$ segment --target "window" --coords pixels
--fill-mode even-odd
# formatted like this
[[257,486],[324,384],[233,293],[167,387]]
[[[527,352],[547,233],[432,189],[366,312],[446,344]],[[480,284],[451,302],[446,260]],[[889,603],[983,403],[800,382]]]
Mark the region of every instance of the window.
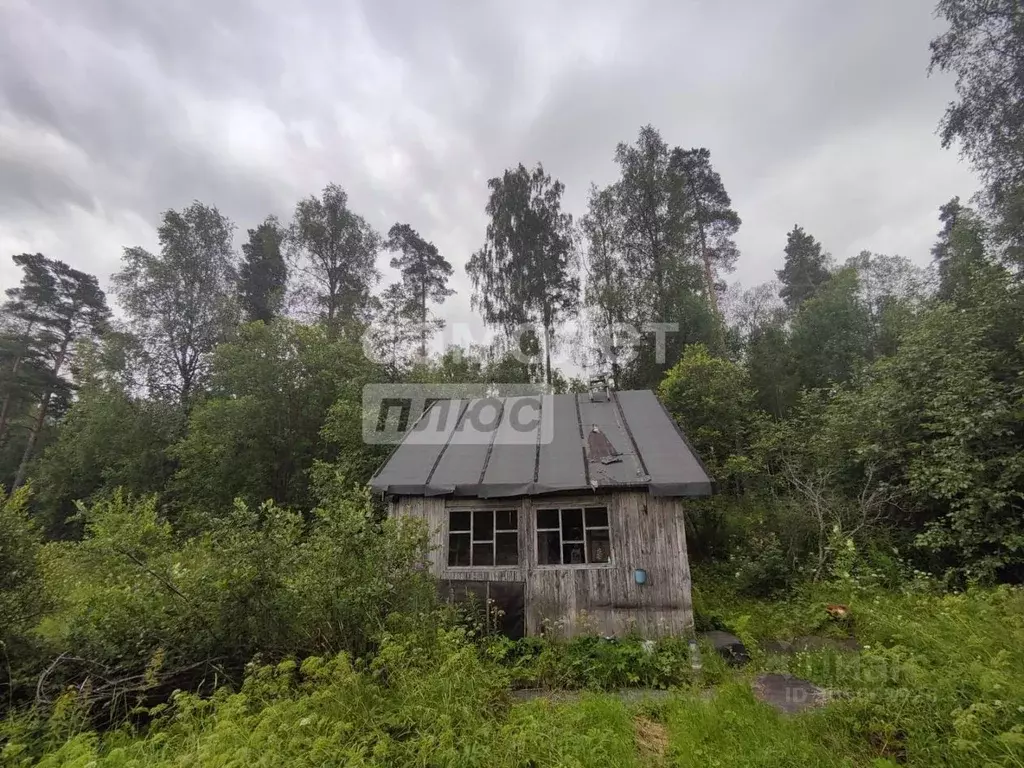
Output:
[[539,565],[576,565],[606,563],[610,562],[610,533],[607,509],[603,507],[584,507],[586,508],[537,509],[537,548]]
[[518,566],[518,515],[515,509],[500,510],[453,510],[449,512],[449,532],[448,563],[450,567],[500,566]]

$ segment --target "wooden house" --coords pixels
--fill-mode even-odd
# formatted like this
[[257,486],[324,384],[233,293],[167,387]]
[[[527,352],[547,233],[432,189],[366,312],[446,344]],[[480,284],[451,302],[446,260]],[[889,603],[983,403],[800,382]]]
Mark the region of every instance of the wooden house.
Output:
[[509,634],[621,635],[633,632],[652,637],[693,631],[691,588],[684,523],[687,499],[712,493],[712,481],[681,430],[650,390],[536,396],[533,420],[520,418],[529,398],[493,398],[493,418],[477,419],[483,400],[445,401],[429,409],[420,421],[433,420],[429,429],[412,428],[370,482],[373,489],[387,495],[392,515],[422,518],[430,530],[432,567],[443,593],[456,599],[471,595],[497,603],[504,615],[502,629]]

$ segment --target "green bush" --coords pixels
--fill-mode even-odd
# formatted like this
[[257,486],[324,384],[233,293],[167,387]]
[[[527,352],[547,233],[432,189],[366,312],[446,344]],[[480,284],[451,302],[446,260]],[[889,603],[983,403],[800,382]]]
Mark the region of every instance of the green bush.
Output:
[[23,675],[36,659],[37,649],[29,632],[44,611],[45,603],[38,557],[42,546],[41,534],[30,518],[28,512],[28,488],[23,488],[9,497],[0,485],[0,713],[17,697],[19,682]]
[[125,728],[103,734],[80,730],[46,755],[18,737],[26,732],[7,725],[8,742],[0,756],[12,765],[29,765],[41,757],[40,766],[121,767],[211,765],[323,766],[328,765],[400,766],[412,765],[488,766],[637,765],[631,716],[622,702],[596,697],[559,708],[540,701],[512,706],[507,693],[508,673],[484,656],[463,630],[440,630],[405,636],[386,636],[372,664],[357,663],[347,654],[250,667],[241,690],[235,693],[224,689],[208,700],[182,692],[149,730],[141,734]]
[[[841,694],[820,717],[821,734],[847,741],[852,751],[867,747],[877,759],[923,766],[1024,765],[1024,590],[1006,586],[994,589],[973,588],[963,593],[947,593],[938,582],[919,575],[900,590],[884,590],[856,579],[800,585],[787,600],[761,601],[737,595],[730,582],[698,572],[694,591],[696,609],[738,634],[753,652],[755,667],[802,677]],[[862,647],[858,654],[827,649],[784,656],[766,656],[760,649],[765,640],[811,635],[840,636],[852,633]],[[830,617],[825,607],[832,602],[848,606],[849,618],[842,622]]]
[[[81,511],[86,533],[82,541],[51,543],[42,548],[45,587],[54,607],[37,628],[52,656],[59,661],[46,683],[51,699],[64,683],[86,679],[121,680],[116,707],[107,717],[120,718],[135,704],[135,693],[149,701],[177,687],[192,688],[204,680],[232,679],[256,653],[270,660],[292,655],[364,653],[374,644],[391,612],[430,610],[434,603],[434,589],[423,568],[426,532],[413,521],[374,521],[367,496],[357,495],[315,510],[309,518],[268,503],[254,509],[238,502],[228,515],[210,518],[206,533],[180,541],[151,498],[135,499],[120,493]],[[113,693],[101,685],[93,689],[96,699],[114,708]]]
[[620,639],[585,636],[566,641],[532,637],[513,642],[502,638],[490,639],[486,645],[489,655],[510,670],[514,685],[528,688],[608,690],[630,687],[658,688],[663,689],[687,684],[693,680],[687,642],[680,638],[667,638],[649,643],[634,637]]

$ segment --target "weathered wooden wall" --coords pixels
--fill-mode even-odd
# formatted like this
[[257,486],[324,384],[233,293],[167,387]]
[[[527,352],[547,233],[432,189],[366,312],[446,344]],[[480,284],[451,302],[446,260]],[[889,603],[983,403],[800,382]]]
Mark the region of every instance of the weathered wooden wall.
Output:
[[[622,635],[634,632],[649,637],[690,633],[693,628],[691,588],[683,514],[685,500],[653,497],[644,492],[621,492],[567,499],[536,497],[496,501],[488,500],[403,497],[393,501],[392,514],[424,519],[430,528],[433,572],[439,579],[481,581],[522,581],[526,588],[527,633],[545,633],[569,636],[580,634]],[[611,558],[608,564],[545,566],[537,565],[535,508],[606,505],[607,506],[611,533]],[[519,509],[519,567],[447,567],[448,509]],[[647,571],[647,584],[637,585],[634,577],[635,568]]]

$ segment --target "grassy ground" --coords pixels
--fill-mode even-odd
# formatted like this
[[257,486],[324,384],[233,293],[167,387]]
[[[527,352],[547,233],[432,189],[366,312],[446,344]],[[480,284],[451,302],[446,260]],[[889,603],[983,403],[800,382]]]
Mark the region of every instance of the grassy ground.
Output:
[[[71,701],[47,724],[13,719],[0,729],[0,763],[32,765],[41,754],[44,766],[482,766],[894,766],[1024,766],[1024,592],[1005,588],[945,596],[925,591],[885,592],[846,585],[810,587],[786,601],[742,601],[721,587],[697,589],[702,621],[731,628],[750,645],[753,662],[741,670],[729,669],[705,648],[703,670],[693,673],[680,642],[661,644],[655,654],[640,656],[637,643],[605,644],[585,640],[570,646],[477,644],[461,630],[421,626],[396,630],[371,662],[341,657],[253,668],[240,692],[223,691],[210,701],[180,693],[146,730],[127,729],[98,736],[84,727]],[[844,694],[825,707],[794,716],[780,715],[752,695],[749,681],[759,670],[788,671]],[[864,648],[853,654],[826,650],[781,656],[764,653],[763,641],[809,634],[842,636],[853,632]],[[512,687],[536,684],[584,688],[574,700],[515,699]],[[671,686],[671,694],[656,701],[634,703],[600,690],[624,684]],[[830,620],[825,604],[849,605],[849,620]]]

